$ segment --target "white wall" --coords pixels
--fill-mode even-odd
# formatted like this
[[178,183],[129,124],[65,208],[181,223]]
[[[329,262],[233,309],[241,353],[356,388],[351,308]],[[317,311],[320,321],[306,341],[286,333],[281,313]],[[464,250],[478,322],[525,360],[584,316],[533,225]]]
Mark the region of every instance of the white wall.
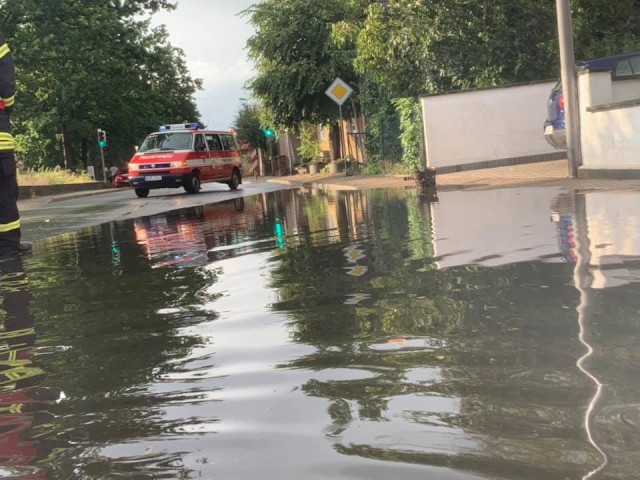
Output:
[[611,100],[615,102],[640,98],[640,80],[636,79],[630,80],[620,80],[612,82],[613,84],[613,96]]
[[610,72],[586,72],[578,77],[580,110],[582,158],[582,166],[586,168],[607,169],[640,169],[640,106],[615,107],[592,112],[587,109],[614,102],[640,99],[640,80],[612,81]]
[[623,108],[594,112],[585,112],[581,115],[582,135],[582,166],[592,168],[640,168],[640,120],[640,106],[628,108]]
[[428,165],[435,168],[534,155],[538,155],[558,152],[544,140],[543,125],[547,115],[547,104],[550,91],[556,82],[543,82],[532,84],[473,90],[421,97]]

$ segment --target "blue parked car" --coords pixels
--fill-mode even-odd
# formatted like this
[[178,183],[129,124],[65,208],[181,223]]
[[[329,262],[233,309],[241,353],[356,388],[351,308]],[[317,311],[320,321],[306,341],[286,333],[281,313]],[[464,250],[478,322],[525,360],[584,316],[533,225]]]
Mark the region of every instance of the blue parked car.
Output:
[[[640,52],[632,52],[613,56],[604,57],[578,62],[576,65],[578,72],[586,70],[593,71],[611,71],[613,79],[626,78],[636,76],[640,76]],[[547,112],[547,118],[544,124],[544,136],[548,143],[554,147],[560,149],[566,149],[565,114],[565,101],[560,81],[553,88],[548,99]]]
[[554,147],[560,149],[566,149],[565,116],[565,107],[564,96],[562,90],[562,83],[559,81],[553,88],[549,97],[547,108],[547,119],[544,124],[544,136],[547,142]]

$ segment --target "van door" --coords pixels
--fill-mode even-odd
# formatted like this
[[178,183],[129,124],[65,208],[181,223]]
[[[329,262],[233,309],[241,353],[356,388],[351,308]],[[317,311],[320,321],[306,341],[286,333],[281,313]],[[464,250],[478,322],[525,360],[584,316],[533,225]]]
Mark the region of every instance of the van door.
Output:
[[234,136],[231,134],[219,134],[224,154],[224,161],[223,166],[224,172],[223,174],[225,178],[231,178],[234,166],[240,161],[239,154],[238,150],[236,145]]
[[223,178],[224,176],[223,160],[224,154],[221,141],[217,133],[206,133],[205,136],[209,149],[209,162],[211,166],[211,178],[216,179]]
[[194,135],[193,149],[189,156],[189,166],[192,170],[195,169],[199,170],[201,181],[206,180],[211,177],[211,168],[209,164],[209,153],[206,141],[202,134],[199,133]]

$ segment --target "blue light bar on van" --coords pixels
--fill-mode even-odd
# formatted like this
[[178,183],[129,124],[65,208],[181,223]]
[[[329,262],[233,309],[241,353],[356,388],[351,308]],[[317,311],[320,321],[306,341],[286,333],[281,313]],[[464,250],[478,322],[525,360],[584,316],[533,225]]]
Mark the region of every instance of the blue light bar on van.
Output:
[[162,132],[172,130],[196,130],[200,128],[204,128],[203,124],[196,122],[191,123],[171,124],[159,125],[158,131]]

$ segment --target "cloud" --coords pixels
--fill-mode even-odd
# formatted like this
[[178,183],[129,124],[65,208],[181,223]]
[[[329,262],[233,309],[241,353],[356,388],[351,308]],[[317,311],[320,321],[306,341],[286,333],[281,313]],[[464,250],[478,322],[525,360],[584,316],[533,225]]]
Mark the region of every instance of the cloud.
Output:
[[253,74],[253,65],[246,59],[236,59],[235,63],[228,63],[223,65],[212,62],[195,61],[189,65],[191,74],[195,78],[201,78],[204,82],[204,88],[211,88],[216,89],[231,84],[238,84],[243,85]]
[[231,125],[240,102],[239,98],[249,96],[243,89],[246,82],[254,73],[252,62],[247,57],[245,49],[247,39],[254,33],[246,18],[237,14],[256,2],[252,0],[184,0],[179,2],[177,9],[171,12],[163,12],[154,16],[152,23],[156,25],[164,24],[168,31],[171,44],[182,49],[185,54],[185,59],[192,77],[202,79],[204,90],[196,94],[196,100],[204,122],[213,128],[227,128]]

